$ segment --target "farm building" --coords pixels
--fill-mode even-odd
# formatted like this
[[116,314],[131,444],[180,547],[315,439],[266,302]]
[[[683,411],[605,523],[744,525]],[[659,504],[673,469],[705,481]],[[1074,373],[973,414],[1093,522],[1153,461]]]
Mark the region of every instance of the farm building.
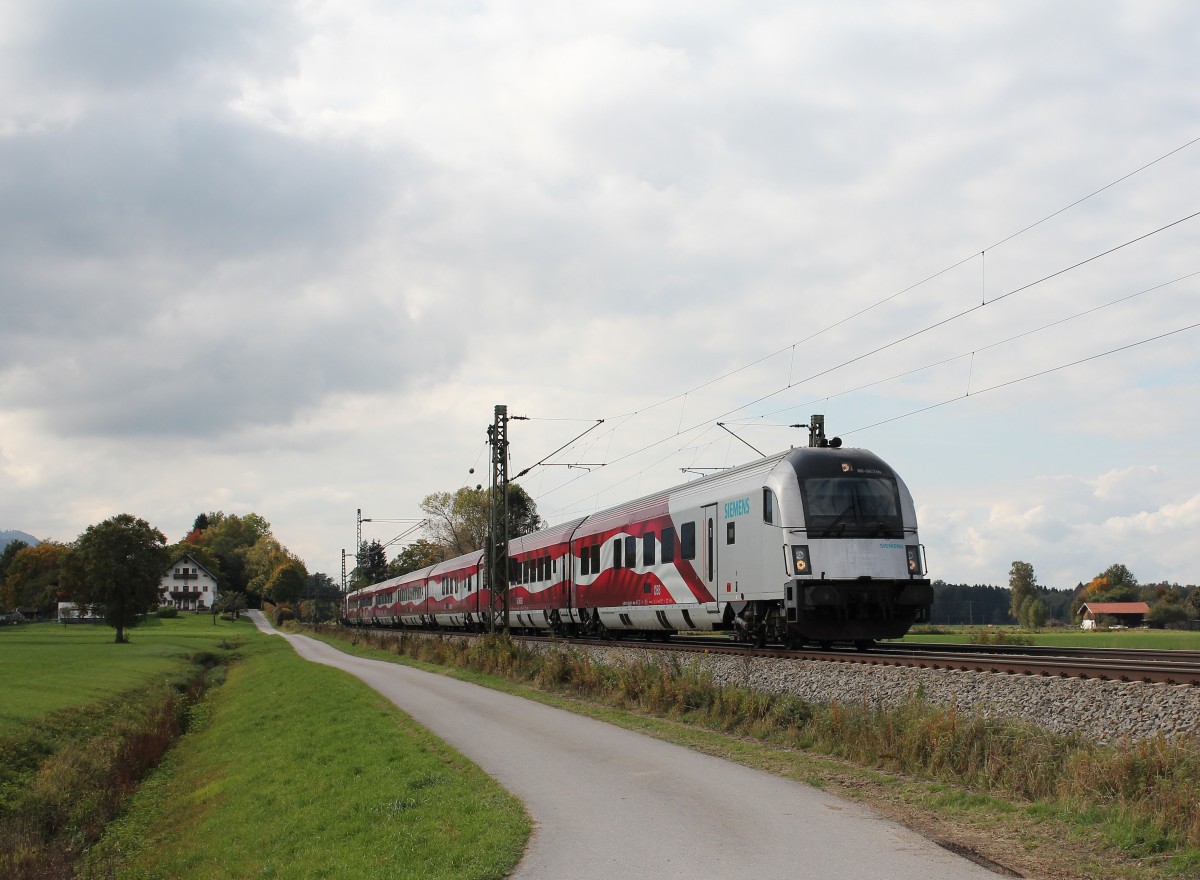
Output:
[[181,610],[202,611],[210,611],[218,595],[218,583],[215,577],[209,572],[189,554],[185,554],[175,561],[162,576],[160,583],[160,604],[170,604]]
[[1150,609],[1146,602],[1097,602],[1095,603],[1086,603],[1082,606],[1083,616],[1081,628],[1087,630],[1097,628],[1104,625],[1114,625],[1130,627],[1141,626]]

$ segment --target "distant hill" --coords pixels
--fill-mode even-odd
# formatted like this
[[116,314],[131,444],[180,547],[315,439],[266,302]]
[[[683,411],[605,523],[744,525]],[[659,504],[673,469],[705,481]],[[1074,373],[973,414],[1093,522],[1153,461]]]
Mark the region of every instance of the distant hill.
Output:
[[24,532],[16,530],[10,530],[6,531],[0,531],[0,553],[13,541],[20,540],[31,546],[36,546],[41,543],[37,538]]

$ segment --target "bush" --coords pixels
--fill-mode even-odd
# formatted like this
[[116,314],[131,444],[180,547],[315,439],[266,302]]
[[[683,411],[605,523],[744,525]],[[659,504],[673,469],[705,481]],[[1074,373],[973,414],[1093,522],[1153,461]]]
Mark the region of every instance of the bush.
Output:
[[284,622],[296,620],[296,613],[292,608],[282,605],[276,607],[274,619],[275,626],[281,626]]
[[176,607],[169,605],[159,606],[155,616],[161,619],[177,618],[178,614],[178,610]]

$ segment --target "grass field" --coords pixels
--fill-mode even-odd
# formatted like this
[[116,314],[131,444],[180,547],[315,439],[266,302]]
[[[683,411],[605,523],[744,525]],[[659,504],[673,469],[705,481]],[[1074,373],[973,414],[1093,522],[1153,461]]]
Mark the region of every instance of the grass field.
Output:
[[114,630],[106,625],[42,623],[0,628],[0,728],[0,738],[12,732],[23,723],[58,710],[87,705],[187,669],[191,655],[243,640],[255,629],[247,619],[235,622],[218,620],[215,627],[210,615],[183,615],[176,619],[160,620],[152,616],[146,623],[128,632],[130,644],[114,644]]
[[[518,861],[531,828],[521,805],[466,760],[435,740],[349,675],[301,661],[282,640],[261,635],[248,620],[212,622],[210,615],[151,621],[131,632],[132,643],[117,645],[108,626],[36,624],[0,629],[0,866],[0,878],[70,876],[72,860],[103,832],[103,839],[86,858],[85,876],[158,878],[317,877],[500,878]],[[166,715],[185,715],[189,731],[137,791],[133,790],[149,758],[151,767],[181,727]],[[198,676],[219,684],[189,710],[181,695]],[[237,661],[206,674],[198,659]],[[120,809],[125,812],[105,830],[104,823]]]
[[[1013,627],[994,627],[987,631],[992,632],[996,630],[1030,638],[1034,645],[1061,647],[1082,647],[1132,649],[1186,650],[1200,650],[1200,631],[1188,631],[1137,629],[1102,631],[1085,631],[1078,629],[1059,629],[1030,632]],[[963,627],[937,627],[935,633],[928,634],[919,632],[911,633],[902,641],[930,642],[954,644],[970,642],[972,633],[981,628]]]
[[472,764],[433,737],[360,682],[342,672],[301,660],[282,639],[258,637],[264,646],[231,670],[224,685],[202,705],[206,716],[135,796],[130,810],[92,852],[82,877],[131,876],[141,878],[402,878],[502,878],[519,860],[531,827],[521,804]]

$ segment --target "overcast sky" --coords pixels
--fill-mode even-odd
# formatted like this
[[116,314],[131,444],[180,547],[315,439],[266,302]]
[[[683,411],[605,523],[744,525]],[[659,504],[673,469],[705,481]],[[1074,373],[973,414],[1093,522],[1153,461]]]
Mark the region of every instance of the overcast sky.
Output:
[[[1066,588],[1122,561],[1143,581],[1200,582],[1200,216],[1200,127],[1200,8],[1189,2],[776,3],[298,2],[259,0],[11,0],[0,8],[0,526],[64,541],[120,511],[143,516],[178,541],[200,511],[259,512],[311,569],[340,577],[341,549],[353,552],[356,508],[372,519],[410,519],[427,493],[487,481],[486,427],[498,402],[532,419],[510,425],[514,473],[538,461],[601,418],[606,422],[521,481],[553,523],[693,478],[680,468],[722,468],[756,456],[717,421],[766,454],[806,442],[807,432],[787,427],[824,412],[829,433],[874,451],[900,471],[917,501],[932,576],[956,582],[1005,583],[1012,560],[1030,561],[1041,583]],[[387,542],[405,525],[370,522],[364,536]]]

